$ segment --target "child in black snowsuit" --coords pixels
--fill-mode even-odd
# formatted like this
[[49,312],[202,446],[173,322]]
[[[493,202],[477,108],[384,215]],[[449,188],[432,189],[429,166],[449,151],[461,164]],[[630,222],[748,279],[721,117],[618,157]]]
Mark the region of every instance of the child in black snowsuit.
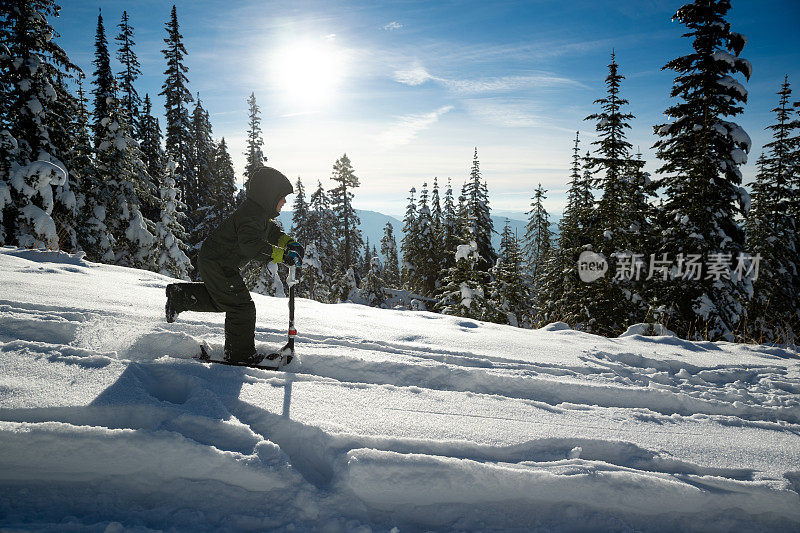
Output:
[[171,323],[182,311],[225,312],[225,358],[228,362],[242,364],[257,364],[265,355],[256,353],[254,341],[256,312],[254,303],[238,269],[247,262],[254,259],[297,266],[301,266],[305,249],[289,235],[283,233],[274,221],[285,202],[285,197],[294,192],[291,183],[281,172],[269,167],[261,167],[254,172],[248,181],[246,199],[204,242],[199,252],[198,267],[202,283],[176,283],[167,286],[166,320]]

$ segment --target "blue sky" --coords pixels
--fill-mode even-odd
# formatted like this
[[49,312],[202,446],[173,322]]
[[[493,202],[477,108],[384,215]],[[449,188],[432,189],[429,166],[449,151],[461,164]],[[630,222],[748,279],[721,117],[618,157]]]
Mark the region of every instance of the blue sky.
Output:
[[[584,152],[594,138],[594,125],[582,119],[596,110],[592,100],[603,96],[610,53],[614,48],[623,76],[622,92],[635,116],[628,140],[642,149],[649,171],[655,171],[652,125],[663,122],[674,73],[659,70],[668,60],[689,52],[689,39],[679,37],[685,28],[669,19],[682,1],[428,1],[368,2],[299,0],[295,1],[177,1],[178,16],[188,56],[190,88],[210,112],[215,138],[226,137],[240,180],[247,123],[247,97],[254,91],[261,107],[267,162],[312,188],[319,178],[327,188],[333,162],[346,151],[362,183],[356,194],[356,207],[398,215],[403,212],[409,188],[438,177],[442,184],[449,176],[457,190],[468,174],[476,145],[494,212],[526,212],[538,182],[549,190],[547,208],[555,214],[563,209],[573,137],[579,129]],[[755,160],[768,137],[763,128],[770,122],[778,88],[787,73],[800,100],[800,51],[795,40],[800,21],[800,3],[795,0],[737,0],[728,15],[733,29],[749,38],[742,55],[753,63],[754,73],[749,83],[750,98],[744,114],[736,119],[753,138],[753,149],[743,170],[746,182],[752,179]],[[161,49],[172,2],[64,0],[60,17],[52,22],[61,35],[59,42],[90,79],[97,11],[101,7],[112,51],[122,10],[127,10],[135,30],[136,50],[144,72],[137,85],[140,94],[148,93],[163,114],[163,97],[158,97],[165,67]]]

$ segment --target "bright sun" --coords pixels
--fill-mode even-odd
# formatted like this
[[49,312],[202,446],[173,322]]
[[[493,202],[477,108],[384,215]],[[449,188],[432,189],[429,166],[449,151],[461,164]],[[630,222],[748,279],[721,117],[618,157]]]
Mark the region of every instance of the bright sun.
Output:
[[272,71],[273,81],[291,107],[303,111],[314,109],[326,104],[335,96],[337,86],[342,78],[344,66],[343,53],[335,47],[332,38],[320,41],[300,41],[284,46],[276,52],[272,62]]

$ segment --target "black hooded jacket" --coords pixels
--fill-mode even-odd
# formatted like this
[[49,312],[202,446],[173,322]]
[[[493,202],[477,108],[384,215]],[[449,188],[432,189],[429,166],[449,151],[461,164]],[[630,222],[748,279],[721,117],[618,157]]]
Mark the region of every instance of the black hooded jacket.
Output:
[[249,260],[258,259],[267,262],[271,260],[273,247],[284,234],[273,220],[278,215],[277,204],[280,199],[293,192],[293,187],[285,175],[271,167],[262,167],[255,171],[248,183],[246,199],[206,240],[201,247],[200,259],[214,261],[226,266],[238,268]]

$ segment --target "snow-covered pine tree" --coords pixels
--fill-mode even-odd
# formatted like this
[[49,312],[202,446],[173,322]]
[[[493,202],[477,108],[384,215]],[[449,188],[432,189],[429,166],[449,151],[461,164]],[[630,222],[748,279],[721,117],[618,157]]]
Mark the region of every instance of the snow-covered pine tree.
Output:
[[224,137],[215,145],[213,169],[212,174],[213,178],[210,197],[213,202],[213,208],[211,214],[212,220],[206,221],[210,226],[218,227],[225,218],[236,209],[236,195],[237,191],[235,174],[231,157],[228,151],[226,142]]
[[318,181],[318,187],[311,195],[309,199],[309,225],[312,237],[309,243],[314,243],[317,258],[320,263],[319,272],[321,278],[314,293],[325,299],[317,300],[324,302],[334,301],[334,296],[332,292],[332,281],[335,269],[337,244],[334,232],[335,223],[334,216],[330,206],[330,200],[320,181]]
[[[79,127],[76,118],[80,111],[80,104],[67,85],[67,78],[61,73],[56,73],[54,89],[56,94],[55,100],[51,104],[53,112],[45,119],[56,121],[45,125],[50,133],[50,139],[56,153],[60,154],[65,170],[69,170],[69,177],[62,183],[54,188],[54,206],[52,217],[56,225],[59,242],[58,246],[61,251],[74,252],[80,250],[77,236],[79,221],[79,207],[82,195],[82,184],[73,172],[72,158]],[[82,76],[81,72],[77,71],[78,77]]]
[[352,267],[347,269],[344,273],[337,273],[333,280],[331,288],[331,299],[333,303],[339,303],[351,301],[358,298],[358,283],[355,277],[354,269]]
[[625,177],[629,190],[622,209],[628,214],[628,222],[627,235],[629,246],[632,250],[651,250],[653,245],[652,222],[654,215],[654,211],[649,197],[653,196],[651,176],[648,172],[644,171],[644,163],[641,151],[638,149],[635,161],[626,168]]
[[456,208],[454,202],[453,191],[450,178],[448,178],[445,193],[442,212],[443,222],[443,244],[440,271],[446,272],[455,265],[455,257],[454,252],[458,246],[459,238],[459,228],[457,218]]
[[469,180],[465,183],[464,194],[466,201],[467,224],[470,228],[470,232],[477,245],[477,251],[479,258],[477,265],[478,269],[486,272],[496,263],[497,255],[492,245],[493,222],[491,218],[487,184],[481,179],[480,166],[476,147],[474,151],[473,160]]
[[631,202],[631,198],[641,195],[634,181],[628,179],[629,175],[636,173],[644,162],[631,158],[632,145],[626,139],[626,129],[630,129],[629,120],[635,118],[633,114],[621,111],[629,102],[619,96],[621,83],[625,78],[618,71],[613,50],[606,80],[607,96],[593,101],[601,107],[600,112],[589,115],[586,119],[596,121],[597,140],[592,143],[596,148],[593,156],[588,159],[588,168],[595,177],[595,183],[602,193],[595,213],[595,223],[590,234],[595,252],[602,254],[609,263],[609,274],[590,284],[589,288],[592,295],[588,302],[594,322],[591,330],[607,335],[619,335],[631,324],[642,322],[647,311],[638,290],[633,291],[636,280],[616,277],[619,252],[631,258],[633,253],[645,253],[641,247],[646,244],[639,233],[631,234],[630,229],[635,219],[640,220],[644,214],[628,212],[626,208],[639,206]]
[[330,290],[327,282],[327,278],[323,270],[323,263],[318,251],[317,246],[312,240],[305,246],[305,256],[303,260],[303,283],[306,288],[305,296],[311,299],[322,302],[330,302]]
[[197,198],[197,207],[189,215],[190,226],[192,230],[188,238],[189,256],[195,263],[201,244],[215,228],[214,205],[217,200],[214,196],[214,184],[218,178],[213,174],[216,151],[216,146],[212,138],[212,130],[208,112],[203,106],[198,92],[195,101],[195,105],[192,115],[191,147],[189,165],[191,169],[191,174],[195,177],[194,186],[198,189],[192,193],[192,197]]
[[120,103],[125,116],[132,128],[132,132],[137,141],[142,141],[139,137],[140,132],[135,128],[139,121],[138,112],[141,106],[141,100],[135,88],[135,82],[141,74],[139,61],[133,49],[135,44],[133,27],[131,25],[127,11],[123,10],[121,21],[118,26],[120,31],[115,39],[118,43],[117,58],[124,69],[117,73],[118,86],[120,90]]
[[435,248],[429,252],[431,259],[436,264],[436,286],[438,286],[440,274],[445,271],[443,269],[443,264],[445,260],[445,250],[444,246],[445,238],[445,224],[439,185],[437,176],[435,176],[431,193],[431,200],[430,204],[433,233],[436,244]]
[[[538,291],[545,262],[551,250],[553,232],[550,228],[549,216],[542,202],[546,199],[545,192],[540,182],[531,201],[531,210],[527,212],[528,218],[524,240],[524,252],[527,269],[535,291]],[[506,224],[503,237],[507,238],[505,234],[508,227]]]
[[101,10],[99,10],[96,29],[95,42],[95,54],[92,63],[95,67],[92,84],[95,86],[92,92],[94,96],[93,129],[95,149],[97,148],[105,134],[105,129],[100,122],[109,115],[108,105],[108,98],[114,95],[115,80],[110,65],[110,58]]
[[94,212],[97,208],[102,215],[105,211],[105,206],[100,194],[102,187],[98,180],[94,160],[94,151],[89,133],[89,114],[86,107],[87,100],[83,88],[83,73],[79,73],[77,78],[78,98],[60,97],[59,101],[64,107],[65,116],[69,117],[69,136],[62,143],[69,143],[64,149],[66,167],[69,171],[68,185],[72,190],[57,188],[56,198],[65,194],[75,194],[74,209],[66,212],[57,205],[53,217],[57,224],[65,219],[72,220],[74,235],[69,239],[75,241],[74,249],[84,251],[90,260],[99,261],[111,261],[113,256],[110,239],[101,215],[99,220]]
[[[664,165],[657,170],[663,177],[657,184],[664,188],[666,197],[657,214],[656,225],[660,240],[658,252],[665,253],[674,261],[689,254],[699,254],[701,264],[735,262],[743,250],[744,234],[736,218],[746,212],[747,192],[740,186],[742,178],[739,166],[745,162],[752,141],[739,125],[722,119],[740,114],[748,92],[731,74],[740,73],[749,80],[751,64],[738,56],[747,41],[742,35],[731,31],[725,16],[730,8],[730,0],[697,0],[681,7],[673,17],[690,29],[684,36],[692,38],[692,53],[670,61],[664,68],[677,72],[671,95],[681,100],[664,111],[672,122],[654,127],[659,139],[654,146]],[[732,268],[722,268],[719,274],[703,272],[699,279],[685,279],[685,274],[695,277],[691,270],[674,268],[671,279],[657,285],[654,296],[655,315],[682,337],[734,340],[735,329],[744,316],[750,280],[727,279],[733,275]]]
[[469,242],[458,246],[455,255],[456,265],[447,272],[442,281],[442,286],[438,292],[434,309],[442,314],[458,316],[480,320],[496,318],[496,314],[489,301],[485,289],[489,283],[489,274],[478,269],[479,257],[477,244],[474,239]]
[[77,103],[64,82],[80,71],[55,41],[58,36],[47,19],[58,15],[59,7],[49,0],[6,3],[0,17],[0,104],[0,172],[0,207],[3,228],[0,232],[0,238],[4,243],[28,247],[58,248],[62,245],[71,252],[75,245],[76,191],[71,190],[66,166],[63,161],[67,159]]
[[184,228],[179,221],[183,207],[180,202],[174,180],[172,176],[175,169],[175,163],[171,161],[166,166],[166,172],[160,189],[161,207],[161,217],[156,226],[155,238],[157,254],[155,267],[159,273],[176,278],[185,280],[189,280],[189,273],[193,268],[186,252],[188,248],[183,241],[186,237]]
[[768,153],[759,157],[756,181],[750,184],[752,188],[752,203],[745,226],[747,233],[747,251],[753,255],[760,254],[761,262],[766,268],[760,268],[758,278],[753,284],[754,293],[748,307],[748,323],[747,340],[762,342],[796,342],[800,332],[800,288],[796,284],[800,267],[797,260],[800,249],[800,240],[797,236],[798,222],[791,213],[790,204],[796,191],[792,190],[792,165],[793,147],[791,141],[793,131],[800,127],[800,123],[793,116],[790,102],[791,90],[787,75],[780,89],[778,106],[771,111],[775,114],[775,123],[766,128],[772,131],[772,140],[763,147]]
[[[165,146],[168,157],[178,165],[173,176],[181,193],[180,198],[190,211],[197,209],[197,199],[192,195],[196,190],[195,179],[191,172],[190,164],[191,154],[191,123],[187,106],[193,99],[188,87],[187,68],[183,61],[187,53],[183,44],[175,5],[173,5],[169,21],[164,25],[168,35],[163,40],[166,45],[162,52],[167,63],[167,69],[163,72],[166,77],[159,95],[165,96],[165,107],[166,123]],[[190,233],[193,228],[189,227],[187,229]]]
[[244,153],[246,160],[244,175],[245,190],[250,177],[254,171],[262,166],[266,163],[267,159],[263,152],[262,147],[264,144],[261,127],[260,109],[257,104],[254,91],[247,100],[249,108],[249,117],[246,149]]
[[[791,187],[794,193],[788,208],[798,226],[800,227],[800,100],[793,102],[793,107],[797,113],[792,123],[797,125],[792,127],[792,133],[788,141],[791,148],[791,153],[789,159],[792,170],[790,180]],[[800,278],[797,278],[795,286],[800,290]],[[795,263],[800,264],[800,256]]]
[[417,203],[415,198],[416,188],[412,187],[409,192],[408,202],[406,211],[403,222],[403,236],[401,239],[401,245],[402,263],[400,269],[401,282],[402,286],[405,290],[413,291],[417,289],[416,272],[416,258],[420,252],[419,246],[418,229],[418,220]]
[[[152,115],[152,105],[148,94],[146,93],[141,111],[139,113],[139,119],[137,129],[138,140],[144,164],[150,177],[150,188],[152,195],[160,197],[160,188],[165,170],[166,158],[162,143],[162,136],[158,119]],[[142,212],[145,217],[151,220],[158,220],[160,216],[160,203],[154,205],[143,202]]]
[[434,176],[433,188],[432,186],[430,208],[434,232],[439,236],[440,240],[443,239],[443,214],[440,195],[440,189],[438,183],[438,178]]
[[417,289],[422,296],[433,297],[439,280],[441,266],[437,252],[440,248],[441,244],[435,229],[434,220],[428,204],[428,192],[427,183],[424,183],[420,193],[416,224],[417,252],[414,256],[406,259],[414,265],[415,278],[417,283]]
[[382,274],[383,268],[379,257],[371,257],[369,270],[363,278],[359,290],[360,298],[365,305],[381,308],[385,306],[386,302],[385,283]]
[[363,256],[359,257],[359,266],[358,271],[359,275],[359,279],[363,281],[363,277],[371,270],[372,266],[371,260],[373,256],[372,251],[370,247],[369,239],[365,237],[364,242],[364,252]]
[[591,249],[591,239],[589,235],[594,221],[594,198],[591,188],[592,176],[588,169],[582,169],[582,162],[587,158],[580,158],[579,133],[576,132],[567,200],[567,204],[559,224],[558,246],[551,250],[550,256],[545,261],[541,282],[534,293],[535,303],[533,322],[537,327],[553,321],[564,321],[575,327],[586,327],[590,317],[585,303],[590,289],[587,284],[580,281],[577,274],[577,263],[580,253],[586,249]]
[[103,188],[102,194],[106,207],[105,223],[109,232],[113,237],[114,263],[135,268],[151,269],[155,268],[155,241],[150,229],[154,229],[153,223],[145,219],[140,210],[139,193],[148,190],[150,179],[138,145],[131,137],[130,127],[116,97],[116,83],[114,77],[110,75],[111,87],[103,87],[109,73],[103,70],[109,63],[105,36],[101,18],[99,16],[95,55],[97,68],[96,75],[96,97],[105,96],[102,108],[108,114],[104,117],[95,117],[97,129],[96,163],[99,181]]
[[107,108],[109,115],[100,121],[102,129],[96,159],[99,178],[104,186],[104,195],[107,200],[106,226],[114,238],[115,264],[145,269],[153,269],[156,252],[154,238],[149,228],[152,224],[142,216],[137,191],[142,189],[142,184],[150,181],[137,144],[132,139],[123,115],[114,96],[108,96],[107,101]]
[[112,243],[114,239],[110,235],[104,221],[106,210],[102,184],[99,180],[95,165],[93,144],[89,131],[89,114],[87,108],[87,100],[83,87],[84,74],[80,73],[77,80],[78,92],[77,105],[73,118],[73,126],[72,145],[67,155],[67,164],[70,171],[70,179],[76,191],[77,213],[76,235],[79,249],[85,252],[90,261],[112,263],[114,258]]
[[312,229],[309,223],[309,205],[306,200],[305,189],[299,176],[295,185],[295,199],[293,205],[291,235],[299,242],[304,245],[312,241]]
[[[16,154],[17,147],[16,141],[9,133],[7,129],[0,131],[0,246],[5,246],[13,235],[13,224],[14,206],[11,193],[12,188],[9,179],[10,177],[9,172],[12,164],[11,157]],[[7,225],[11,228],[11,233],[7,229]]]
[[381,253],[384,258],[384,263],[383,278],[385,283],[392,288],[400,288],[400,274],[398,256],[397,244],[394,232],[393,225],[388,220],[384,228],[384,233],[381,242]]
[[508,219],[507,219],[502,233],[499,257],[493,269],[491,286],[491,308],[497,310],[496,322],[509,324],[516,327],[531,327],[531,320],[532,303],[528,280],[524,270],[524,254],[520,247],[519,242],[515,234],[511,232]]
[[628,121],[635,118],[632,113],[622,113],[622,108],[628,105],[628,101],[620,97],[620,86],[625,77],[619,74],[614,52],[612,52],[609,73],[606,78],[607,96],[593,101],[601,106],[601,112],[589,115],[585,120],[595,120],[598,139],[592,143],[596,147],[594,156],[589,158],[588,167],[595,177],[595,183],[601,194],[596,213],[596,234],[593,238],[601,252],[605,254],[628,247],[624,236],[629,225],[629,214],[624,211],[625,200],[630,188],[625,178],[629,168],[639,165],[639,161],[631,160],[631,144],[627,141],[625,130],[630,128]]
[[[354,196],[352,190],[360,185],[359,180],[355,173],[348,155],[344,154],[334,164],[331,178],[337,185],[331,192],[331,206],[336,222],[336,236],[339,248],[338,272],[346,272],[352,267],[356,266],[356,260],[363,244],[361,232],[358,226],[360,222],[359,218],[352,204]],[[346,299],[346,295],[340,295]]]

